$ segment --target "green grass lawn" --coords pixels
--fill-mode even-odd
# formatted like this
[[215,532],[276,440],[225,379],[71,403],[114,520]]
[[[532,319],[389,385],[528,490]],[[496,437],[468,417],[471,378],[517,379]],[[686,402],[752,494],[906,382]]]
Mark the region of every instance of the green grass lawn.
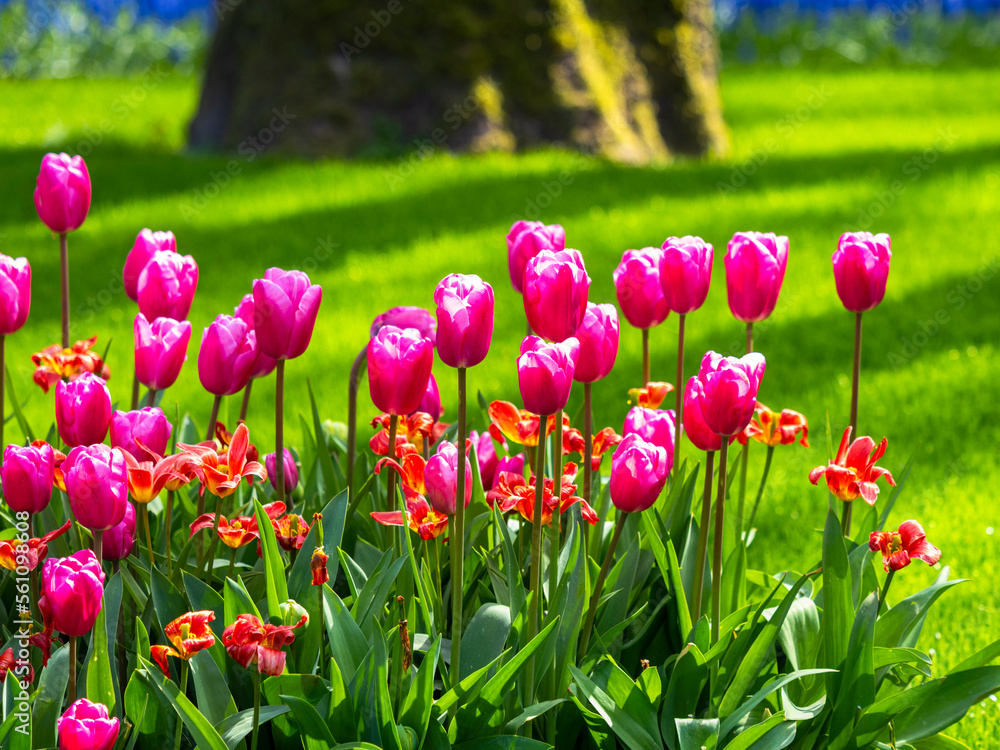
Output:
[[[36,426],[51,422],[51,400],[31,384],[30,354],[59,339],[58,246],[35,216],[31,196],[39,161],[47,150],[84,151],[95,187],[91,216],[70,241],[74,338],[99,334],[99,349],[111,338],[112,397],[126,402],[131,386],[131,322],[136,310],[120,289],[120,267],[140,228],[173,229],[182,252],[194,254],[202,273],[191,318],[196,330],[187,367],[164,401],[169,414],[176,399],[203,425],[212,399],[198,385],[195,357],[201,329],[218,313],[230,310],[270,265],[303,268],[324,287],[324,300],[311,349],[288,367],[290,412],[307,412],[305,378],[310,376],[325,417],[344,419],[348,369],[376,313],[396,304],[432,305],[433,287],[448,272],[477,273],[495,285],[498,309],[493,349],[485,364],[470,372],[470,385],[490,399],[518,400],[514,361],[524,326],[520,301],[508,284],[504,235],[515,217],[534,216],[565,225],[569,244],[582,250],[593,280],[591,299],[613,301],[612,271],[624,249],[658,244],[669,234],[699,234],[717,246],[715,279],[705,307],[688,318],[688,372],[706,349],[740,353],[744,328],[727,311],[721,254],[733,231],[750,229],[787,234],[792,244],[786,280],[774,317],[758,328],[757,347],[769,360],[760,398],[772,407],[802,410],[813,422],[812,448],[787,447],[777,454],[750,565],[761,569],[801,568],[818,558],[828,492],[807,484],[807,471],[827,460],[826,420],[838,437],[848,420],[853,320],[836,298],[829,258],[842,231],[863,228],[891,233],[895,254],[885,302],[866,319],[860,413],[861,432],[891,441],[883,464],[897,472],[916,451],[917,463],[890,523],[920,519],[954,575],[970,581],[947,594],[925,625],[923,642],[947,668],[999,636],[1000,511],[990,489],[1000,483],[1000,387],[998,383],[1000,154],[995,71],[910,69],[869,72],[734,71],[724,74],[723,91],[734,148],[727,159],[640,170],[559,151],[460,158],[436,154],[401,174],[398,162],[313,162],[236,157],[237,175],[226,174],[227,157],[196,157],[180,151],[198,93],[195,80],[4,82],[0,138],[4,178],[0,203],[0,252],[29,257],[34,270],[34,306],[27,326],[7,342],[8,361],[18,393]],[[617,368],[596,390],[598,425],[622,426],[628,388],[640,379],[639,332],[624,328]],[[1000,712],[992,700],[974,709],[956,733],[976,748],[1000,743]],[[273,381],[256,386],[249,422],[254,441],[270,451]],[[652,334],[654,376],[673,381],[676,327],[673,317]],[[918,562],[896,577],[893,598],[929,584],[937,574]],[[452,372],[436,368],[447,405],[456,403]],[[763,450],[752,456],[750,487],[755,487]],[[232,418],[240,406],[236,396],[224,407]],[[8,425],[8,439],[20,438],[17,426]],[[363,397],[362,417],[375,413]]]

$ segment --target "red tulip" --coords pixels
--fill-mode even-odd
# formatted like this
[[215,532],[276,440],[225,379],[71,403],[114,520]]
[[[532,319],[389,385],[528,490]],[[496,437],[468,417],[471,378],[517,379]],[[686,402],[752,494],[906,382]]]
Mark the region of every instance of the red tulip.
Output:
[[85,373],[73,380],[57,382],[55,400],[56,423],[60,437],[68,446],[91,445],[103,442],[108,432],[112,413],[110,393],[103,379],[90,373]]
[[293,630],[307,624],[307,616],[303,615],[295,626],[264,624],[252,614],[242,614],[237,617],[236,622],[226,628],[223,633],[222,640],[228,654],[242,666],[247,669],[252,663],[257,663],[259,673],[274,676],[280,675],[284,671],[286,655],[282,648],[285,644],[291,644],[296,639]]
[[102,704],[92,702],[85,698],[81,698],[70,705],[58,720],[57,725],[59,750],[111,750],[115,745],[119,735],[120,723],[118,718],[110,716],[107,707]]
[[180,321],[187,318],[197,289],[199,274],[198,265],[191,255],[182,256],[175,252],[167,251],[156,251],[147,262],[139,274],[136,287],[138,307],[148,320],[164,317]]
[[4,499],[13,512],[39,513],[49,505],[53,486],[55,465],[55,453],[50,445],[42,443],[43,445],[22,447],[12,444],[4,448],[3,461],[0,473]]
[[654,410],[636,406],[627,413],[623,428],[623,436],[634,434],[651,443],[668,451],[671,461],[674,454],[675,414],[673,410]]
[[140,383],[153,390],[162,390],[171,386],[176,382],[182,366],[187,359],[187,350],[193,328],[188,320],[180,321],[164,317],[156,318],[151,324],[141,312],[136,317],[133,326],[136,374]]
[[433,361],[433,342],[414,328],[401,329],[391,325],[382,327],[370,341],[367,348],[367,361],[370,393],[373,403],[381,411],[400,416],[409,414],[417,410],[426,391]]
[[868,311],[879,305],[884,298],[891,257],[891,242],[888,234],[882,233],[874,235],[868,232],[848,233],[841,234],[837,250],[833,253],[832,260],[837,292],[844,306],[848,311],[859,313]]
[[38,604],[46,622],[50,622],[55,629],[70,637],[85,635],[92,630],[102,606],[103,585],[105,576],[93,551],[88,548],[67,557],[46,559],[43,566],[41,596]]
[[308,275],[300,271],[287,271],[277,268],[271,268],[266,271],[263,279],[256,279],[253,284],[254,310],[254,324],[259,348],[265,355],[278,359],[294,359],[304,353],[311,339],[322,297],[322,290],[319,285],[311,284]]
[[162,410],[157,407],[146,407],[139,410],[127,412],[116,410],[111,418],[111,445],[131,454],[137,461],[155,461],[156,457],[165,454],[173,427],[165,416]]
[[574,336],[582,321],[587,308],[587,300],[591,279],[587,274],[581,254],[576,250],[565,250],[560,252],[543,251],[528,261],[524,274],[523,302],[528,322],[535,333],[550,341],[559,342]]
[[26,258],[13,258],[0,254],[0,336],[5,336],[17,332],[24,324],[30,311],[31,295],[31,268]]
[[771,233],[745,232],[735,234],[728,244],[728,249],[724,259],[726,274],[729,305],[734,317],[745,322],[759,322],[770,316],[776,304],[785,273],[789,246],[788,238]]
[[[534,475],[527,479],[521,474],[514,472],[499,472],[496,486],[486,495],[487,502],[492,508],[495,504],[503,514],[515,510],[527,521],[534,522],[534,501],[536,490],[536,479]],[[543,526],[551,524],[553,511],[558,507],[562,514],[574,505],[579,503],[583,520],[594,526],[599,520],[594,509],[582,498],[575,495],[577,486],[573,483],[578,469],[575,463],[567,463],[564,467],[559,496],[555,494],[553,479],[543,479],[543,501],[541,522]]]
[[[420,536],[424,541],[429,541],[438,537],[447,532],[449,523],[449,517],[433,508],[422,495],[404,486],[404,491],[406,507],[406,522],[409,528]],[[371,517],[381,524],[389,526],[404,526],[403,510],[393,512],[370,512]]]
[[597,304],[588,302],[586,311],[575,336],[580,343],[580,355],[574,374],[574,381],[585,383],[591,383],[602,379],[609,374],[616,360],[619,342],[619,323],[617,310],[613,304]]
[[134,302],[138,302],[138,292],[137,288],[139,277],[146,264],[156,252],[171,252],[176,253],[176,240],[174,234],[170,231],[152,231],[145,227],[139,233],[126,259],[123,269],[123,285],[127,296]]
[[682,237],[669,237],[663,242],[660,263],[660,279],[667,306],[671,311],[680,314],[686,314],[694,311],[701,307],[705,301],[710,285],[714,251],[713,246],[697,236],[686,236]]
[[210,326],[204,330],[198,357],[199,378],[203,387],[216,396],[231,395],[241,391],[248,383],[251,372],[257,361],[258,341],[255,333],[241,319],[221,313]]
[[22,542],[18,538],[0,541],[0,566],[8,570],[15,571],[19,567],[26,567],[29,572],[36,569],[39,563],[45,560],[48,553],[48,543],[54,539],[64,534],[70,529],[72,522],[67,520],[64,525],[38,538],[29,538],[26,543],[26,549],[21,549]]
[[54,233],[63,233],[75,230],[81,226],[89,211],[91,200],[91,181],[85,162],[81,156],[70,156],[64,153],[48,153],[43,158],[34,193],[34,201],[37,213],[45,225]]
[[508,252],[508,260],[509,272],[512,285],[518,293],[522,293],[525,267],[528,261],[544,250],[559,252],[565,250],[565,231],[561,225],[546,225],[540,222],[530,222],[521,220],[514,223],[506,237]]
[[702,408],[706,424],[713,431],[725,436],[733,435],[745,429],[753,415],[760,383],[765,367],[765,360],[762,355],[755,353],[748,354],[741,358],[724,357],[710,350],[703,359],[698,377],[703,389]]
[[77,446],[69,454],[61,467],[72,512],[78,522],[92,531],[105,531],[120,523],[124,517],[128,494],[127,462],[122,451],[101,444],[86,446]]
[[210,609],[196,612],[189,612],[173,620],[163,627],[163,633],[171,645],[155,645],[151,647],[151,655],[164,673],[169,679],[170,675],[168,656],[189,660],[197,653],[214,645],[215,637],[209,624],[216,616]]
[[614,271],[613,276],[618,301],[624,316],[633,327],[647,329],[657,326],[665,320],[669,312],[661,283],[659,270],[662,254],[660,248],[648,247],[638,250],[626,250],[620,263]]
[[612,466],[608,492],[615,507],[624,512],[640,512],[652,506],[663,490],[672,465],[672,452],[643,440],[637,433],[626,436],[618,446],[612,459]]
[[488,353],[492,337],[494,322],[494,296],[492,287],[478,276],[472,275],[451,274],[443,279],[436,288],[434,297],[437,308],[438,329],[436,343],[439,356],[446,365],[456,368],[468,368],[481,363]]
[[570,337],[559,343],[547,343],[537,336],[528,336],[522,341],[521,354],[517,361],[519,384],[523,402],[527,411],[540,415],[550,415],[564,408],[568,400],[580,350],[579,340]]
[[887,571],[897,571],[909,565],[912,559],[919,559],[932,566],[940,560],[942,551],[928,542],[923,528],[916,520],[908,520],[901,524],[897,532],[876,531],[870,534],[869,547],[872,552],[882,552],[884,568]]
[[835,459],[827,465],[814,468],[809,475],[809,481],[815,485],[821,477],[825,477],[829,489],[840,501],[849,502],[861,497],[871,506],[875,504],[879,491],[876,481],[884,476],[890,485],[895,486],[895,481],[889,471],[874,464],[884,455],[887,448],[887,438],[883,439],[877,447],[873,439],[867,436],[860,437],[850,443],[852,429],[848,427],[845,431]]

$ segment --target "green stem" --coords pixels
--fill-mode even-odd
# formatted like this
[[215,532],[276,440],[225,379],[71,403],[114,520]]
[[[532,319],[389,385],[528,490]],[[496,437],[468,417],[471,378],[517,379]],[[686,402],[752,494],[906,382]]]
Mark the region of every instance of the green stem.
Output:
[[155,567],[154,556],[152,548],[150,526],[148,508],[148,504],[141,504],[141,514],[150,566],[150,572]]
[[4,440],[5,410],[5,374],[6,370],[5,357],[5,346],[6,336],[0,334],[0,451],[6,444]]
[[[279,359],[275,370],[276,376],[275,434],[276,454],[275,466],[276,470],[275,484],[277,501],[285,503],[284,472],[283,410],[284,394],[284,372],[285,360]],[[291,510],[290,501],[287,508]]]
[[[530,589],[532,596],[529,610],[527,628],[527,642],[531,641],[539,631],[539,616],[541,595],[541,547],[542,527],[541,520],[543,509],[545,444],[547,437],[547,423],[548,415],[539,415],[539,437],[536,453],[537,463],[535,473],[535,497],[532,518]],[[525,705],[531,705],[534,701],[534,682],[535,662],[533,656],[529,661],[526,669],[525,698]]]
[[215,437],[215,430],[222,399],[221,395],[214,395],[213,404],[207,429],[206,441],[213,441]]
[[133,381],[131,403],[131,410],[136,411],[138,407],[140,387],[140,383],[138,377],[137,370],[134,375]]
[[439,631],[443,630],[445,625],[443,607],[442,579],[440,557],[440,542],[436,539],[426,542],[433,548],[434,566],[434,578],[436,586],[434,606],[436,626]]
[[752,529],[756,514],[763,495],[771,464],[774,451],[774,446],[768,446],[768,450],[766,456],[765,464],[759,487],[751,513],[746,527],[748,532]]
[[218,532],[220,520],[223,516],[224,506],[224,499],[220,496],[217,500],[216,512],[209,546],[205,557],[204,580],[206,584],[210,586],[213,572],[215,550],[216,550],[219,537]]
[[171,541],[171,526],[174,497],[174,490],[168,490],[165,514],[165,554],[167,565],[167,576],[168,580],[172,578],[172,555],[170,547]]
[[[180,686],[179,691],[182,696],[186,695],[189,665],[187,659],[181,659]],[[174,741],[174,750],[180,750],[183,727],[183,722],[178,718]],[[253,728],[256,730],[256,720]],[[257,738],[255,733],[254,739]]]
[[738,497],[736,518],[734,526],[736,547],[743,544],[743,535],[746,491],[749,447],[749,439],[742,445],[741,455],[740,484]]
[[592,383],[584,383],[584,440],[585,448],[583,464],[583,498],[587,503],[592,505],[592,476],[593,436],[592,391]]
[[[398,429],[398,416],[393,413],[390,417],[388,440],[387,457],[391,460],[396,460],[395,447]],[[387,510],[391,512],[395,510],[396,500],[395,484],[396,478],[396,472],[393,470],[388,472],[387,483],[387,495],[386,500],[387,506]]]
[[69,321],[70,307],[69,294],[70,296],[68,252],[67,234],[64,232],[59,234],[60,254],[61,288],[62,337],[62,347],[67,350],[70,346],[70,325]]
[[356,457],[357,431],[357,406],[358,384],[362,368],[366,365],[367,345],[357,355],[350,371],[348,394],[348,429],[346,478],[350,499],[353,500],[354,494],[353,476]]
[[147,395],[147,399],[146,406],[151,407],[155,406],[155,400],[157,391],[151,388]]
[[614,553],[623,531],[628,515],[623,511],[616,519],[615,529],[592,593],[588,610],[582,631],[582,637],[577,659],[582,661],[586,655],[594,624],[597,608],[602,595],[603,588],[613,557]]
[[458,446],[456,489],[455,536],[451,543],[452,565],[452,615],[451,681],[454,686],[459,683],[461,641],[463,629],[464,569],[465,501],[465,482],[467,426],[466,422],[467,396],[466,368],[458,368],[458,429],[457,440]]
[[561,496],[563,411],[559,410],[555,416],[555,428],[553,438],[553,454],[552,458],[553,470],[553,488],[555,504],[551,514],[550,535],[549,573],[549,598],[554,597],[558,582],[558,559],[560,551],[561,527]]
[[728,467],[728,451],[729,445],[728,436],[722,435],[719,463],[717,492],[715,504],[715,528],[714,532],[712,580],[712,645],[718,642],[721,616],[722,562],[723,550],[724,516],[726,493],[726,483]]
[[232,547],[230,550],[229,565],[227,570],[226,577],[232,579],[235,565],[236,548]]
[[642,371],[643,387],[646,387],[650,381],[650,366],[649,343],[649,329],[642,329]]
[[673,476],[675,481],[678,475],[680,462],[681,440],[683,406],[684,384],[683,376],[684,368],[685,314],[681,313],[679,317],[677,374],[675,386],[675,435],[673,465]]
[[244,389],[243,397],[240,410],[239,421],[243,422],[245,421],[249,405],[252,388],[254,380],[252,377],[247,383]]
[[76,699],[76,636],[70,636],[69,643],[69,687],[66,692],[71,706]]
[[707,549],[709,530],[709,526],[711,522],[711,504],[715,451],[708,451],[706,457],[705,480],[696,556],[695,561],[695,576],[693,581],[691,609],[692,618],[696,621],[701,617],[705,570],[707,562]]
[[[850,417],[850,423],[852,439],[857,437],[858,407],[861,361],[862,337],[862,313],[858,312],[856,316],[854,351],[852,378],[852,391]],[[845,537],[849,536],[851,528],[852,503],[846,501],[843,506],[842,521],[842,532]]]
[[254,703],[253,724],[251,746],[251,750],[256,750],[258,742],[259,728],[260,700],[261,692],[260,681],[260,674],[259,669],[253,669],[254,677]]
[[93,549],[99,565],[103,564],[103,530],[93,530]]
[[748,354],[754,352],[753,331],[753,322],[746,322],[746,353]]
[[885,604],[888,591],[896,570],[890,570],[887,575],[878,600],[878,609],[877,616],[880,614]]

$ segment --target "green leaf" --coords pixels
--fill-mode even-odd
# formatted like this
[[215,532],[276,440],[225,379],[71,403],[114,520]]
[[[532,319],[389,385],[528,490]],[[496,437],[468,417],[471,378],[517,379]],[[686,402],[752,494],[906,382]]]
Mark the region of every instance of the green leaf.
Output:
[[854,727],[857,706],[871,706],[875,699],[874,654],[874,637],[875,623],[879,606],[879,594],[874,592],[864,600],[859,608],[851,633],[839,691],[835,700],[831,722],[829,747],[834,750],[846,747]]
[[[787,657],[792,670],[808,669],[815,666],[821,645],[821,618],[815,602],[807,597],[799,597],[794,601],[778,634],[778,639]],[[806,679],[800,682],[796,689],[792,691],[799,700],[812,695],[814,689],[819,689],[819,680]]]
[[459,679],[466,677],[473,672],[494,661],[503,651],[511,626],[511,613],[509,607],[494,603],[487,603],[482,605],[467,625],[462,640],[462,660]]
[[358,593],[351,608],[351,615],[366,638],[370,638],[372,633],[371,625],[372,619],[382,610],[399,573],[406,561],[406,556],[401,556],[389,564],[392,557],[392,550],[386,550],[362,588]]
[[987,665],[1000,656],[1000,640],[997,640],[982,649],[972,656],[963,661],[951,670],[952,673],[960,672]]
[[313,706],[308,702],[299,697],[284,695],[280,695],[280,699],[290,708],[295,722],[299,728],[304,747],[308,750],[324,750],[335,745],[335,740],[325,722]]
[[266,587],[269,618],[279,618],[279,605],[289,599],[285,574],[285,568],[272,523],[259,500],[254,496],[253,503],[256,515],[264,563],[266,579]]
[[852,598],[852,585],[849,562],[839,520],[831,507],[828,512],[823,541],[823,633],[824,665],[839,672],[826,676],[827,696],[834,696],[838,694],[841,678],[839,671],[843,669],[847,654],[849,636],[855,613]]
[[336,476],[330,451],[327,445],[324,432],[309,378],[306,378],[313,420],[314,436],[316,442],[319,461],[326,488],[333,488],[336,484]]
[[662,540],[654,525],[652,514],[642,514],[642,521],[646,533],[645,540],[650,544],[656,562],[667,589],[672,592],[678,611],[678,628],[684,636],[690,632],[693,626],[681,577],[679,565],[673,545],[669,536]]
[[919,705],[938,691],[944,681],[942,677],[901,691],[865,707],[854,729],[847,747],[852,750],[868,747],[880,737],[890,722],[904,711]]
[[[327,567],[330,585],[335,584],[339,568],[339,556],[332,552],[341,546],[349,498],[346,489],[330,500],[322,510],[322,525],[325,550],[328,556]],[[289,572],[288,579],[288,590],[292,598],[301,602],[312,589],[311,558],[316,546],[316,528],[311,528]]]
[[568,667],[576,683],[569,688],[576,695],[581,694],[604,719],[622,742],[632,750],[660,750],[661,743],[655,739],[605,692],[571,663]]
[[149,737],[173,737],[176,719],[170,704],[162,694],[143,679],[137,670],[127,684],[123,701],[125,709],[125,714],[134,727],[134,737],[139,734]]
[[508,595],[510,600],[511,619],[516,619],[525,603],[527,593],[523,584],[520,569],[520,558],[515,554],[509,529],[505,520],[500,513],[498,507],[494,506],[493,510],[495,527],[499,530],[503,548],[504,569],[506,574]]
[[190,659],[189,664],[197,697],[198,707],[212,725],[216,725],[237,712],[236,704],[231,695],[222,672],[210,653],[206,651],[200,651]]
[[718,737],[719,719],[683,719],[677,718],[675,722],[679,741],[679,750],[713,750],[716,746]]
[[421,744],[424,740],[431,717],[434,700],[434,678],[441,649],[442,638],[438,636],[428,651],[416,672],[400,712],[400,724],[415,729]]
[[41,672],[38,682],[39,690],[32,707],[34,742],[38,747],[55,747],[57,743],[56,723],[62,712],[62,706],[67,687],[69,671],[68,646],[63,646],[52,654],[47,665]]
[[[269,705],[280,705],[282,701],[282,694],[302,699],[314,707],[317,713],[324,715],[328,710],[328,702],[330,698],[330,691],[326,681],[317,675],[285,673],[277,676],[266,677],[261,686],[263,695]],[[298,745],[298,732],[290,717],[282,716],[274,717],[272,731],[278,747]]]
[[160,669],[140,655],[136,658],[142,669],[140,673],[147,682],[161,692],[171,704],[194,738],[199,750],[229,750],[220,735],[199,710],[182,694],[174,683],[163,675]]
[[403,750],[401,745],[392,710],[392,705],[389,693],[388,662],[388,656],[384,637],[376,621],[372,629],[375,634],[373,646],[375,695],[375,714],[380,726],[380,733],[386,748],[390,750]]
[[[735,737],[732,741],[725,745],[726,750],[774,750],[785,747],[795,736],[795,723],[786,722],[785,718],[781,713],[777,713],[763,721],[748,728]],[[772,731],[777,729],[784,724],[788,725],[785,732],[771,735]],[[790,728],[790,738],[786,730]]]
[[260,620],[264,619],[247,591],[242,579],[234,580],[227,578],[225,582],[224,595],[224,627],[234,623],[240,614],[252,614]]
[[327,712],[327,723],[333,733],[342,739],[348,738],[356,740],[357,728],[352,697],[346,680],[335,659],[331,658],[329,662],[330,668],[330,693],[329,706]]
[[709,670],[705,658],[696,644],[690,642],[681,652],[674,663],[664,696],[661,712],[660,731],[667,746],[672,749],[678,747],[677,726],[674,720],[694,715],[703,688],[709,677]]
[[155,566],[150,573],[150,585],[154,608],[161,630],[173,620],[190,611],[187,603],[184,597],[170,581]]
[[943,686],[922,704],[895,723],[897,744],[923,739],[938,733],[960,720],[973,705],[1000,690],[1000,666],[986,666],[945,676]]
[[324,617],[331,653],[342,673],[346,675],[355,675],[370,649],[367,640],[341,599],[328,585],[324,585]]
[[17,421],[25,437],[29,443],[34,441],[36,437],[25,416],[20,401],[17,396],[11,376],[9,367],[5,365],[5,380],[9,400],[14,412]]
[[[251,734],[253,726],[253,709],[248,709],[229,716],[215,727],[229,750],[234,750],[243,738]],[[262,725],[276,717],[288,713],[291,709],[286,705],[281,706],[261,706],[259,713],[259,725]]]
[[938,734],[931,737],[920,740],[913,741],[910,745],[916,750],[970,750],[967,745],[957,740],[942,734]]
[[[109,714],[114,715],[116,703],[114,682],[112,677],[107,638],[103,636],[107,631],[107,609],[106,596],[102,598],[102,606],[99,612],[92,633],[91,652],[88,658],[86,677],[86,694],[94,703],[101,703],[108,707]],[[119,580],[119,594],[120,598],[120,577]]]
[[454,750],[548,750],[551,746],[543,742],[524,737],[506,735],[499,735],[475,740],[454,745]]
[[556,706],[568,702],[568,699],[563,698],[534,704],[526,709],[520,714],[508,722],[505,727],[505,732],[514,733],[520,730],[523,725],[543,715]]
[[875,644],[884,647],[915,647],[924,621],[930,608],[941,595],[950,588],[964,581],[961,579],[947,580],[948,568],[945,567],[934,584],[898,603],[880,617],[876,625]]
[[737,710],[727,716],[721,727],[720,733],[723,738],[736,728],[740,721],[762,702],[768,696],[791,682],[813,675],[826,673],[832,671],[827,669],[809,669],[794,672],[790,674],[783,675],[779,678],[767,684],[749,699],[739,706]]

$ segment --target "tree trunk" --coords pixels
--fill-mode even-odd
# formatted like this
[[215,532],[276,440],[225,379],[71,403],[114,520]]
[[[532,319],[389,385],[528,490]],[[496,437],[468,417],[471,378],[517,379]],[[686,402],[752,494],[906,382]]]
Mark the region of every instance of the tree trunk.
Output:
[[271,147],[308,155],[381,156],[409,152],[508,150],[556,142],[632,163],[662,163],[677,154],[723,153],[728,147],[717,82],[718,59],[710,0],[380,0],[363,4],[341,0],[217,0],[218,28],[209,53],[200,104],[189,130],[192,148],[236,149],[246,160]]

